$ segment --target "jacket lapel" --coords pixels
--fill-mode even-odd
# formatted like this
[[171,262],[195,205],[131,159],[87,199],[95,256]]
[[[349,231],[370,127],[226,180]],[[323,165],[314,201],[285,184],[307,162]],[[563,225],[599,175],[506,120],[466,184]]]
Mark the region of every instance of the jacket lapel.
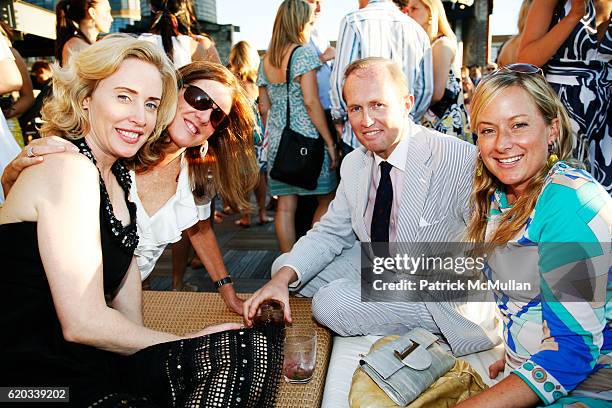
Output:
[[365,221],[365,216],[372,174],[372,168],[374,161],[373,155],[370,151],[365,151],[362,157],[363,159],[363,163],[358,170],[357,179],[357,190],[356,199],[357,201],[355,209],[356,213],[356,234],[361,242],[369,242],[371,241]]
[[430,182],[432,175],[432,170],[428,163],[431,156],[431,151],[428,144],[426,135],[422,135],[417,126],[411,125],[408,130],[411,132],[407,155],[407,160],[405,170],[401,203],[398,214],[397,227],[397,238],[398,242],[414,242],[419,240],[418,231],[420,226],[420,222],[424,209],[428,194]]

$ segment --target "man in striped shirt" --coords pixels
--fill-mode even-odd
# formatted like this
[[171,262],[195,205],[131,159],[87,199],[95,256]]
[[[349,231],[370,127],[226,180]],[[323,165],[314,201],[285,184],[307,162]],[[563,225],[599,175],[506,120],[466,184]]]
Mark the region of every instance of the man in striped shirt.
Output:
[[346,118],[346,105],[342,95],[343,80],[345,68],[354,60],[370,57],[380,57],[394,60],[401,66],[414,97],[415,102],[410,115],[414,122],[418,123],[429,106],[433,92],[433,75],[432,58],[429,38],[421,26],[409,17],[403,14],[391,0],[359,0],[359,10],[347,14],[341,21],[336,47],[336,60],[332,71],[330,96],[332,105],[332,115],[338,131],[342,134],[343,141],[352,148],[358,148],[360,144]]

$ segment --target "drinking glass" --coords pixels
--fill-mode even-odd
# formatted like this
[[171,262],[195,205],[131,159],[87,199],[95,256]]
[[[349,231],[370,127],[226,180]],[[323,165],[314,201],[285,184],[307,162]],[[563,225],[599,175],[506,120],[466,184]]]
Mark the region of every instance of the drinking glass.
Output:
[[303,384],[309,382],[312,376],[316,363],[316,352],[317,338],[315,329],[311,327],[290,326],[286,328],[286,335],[284,347],[284,353],[283,374],[286,382]]

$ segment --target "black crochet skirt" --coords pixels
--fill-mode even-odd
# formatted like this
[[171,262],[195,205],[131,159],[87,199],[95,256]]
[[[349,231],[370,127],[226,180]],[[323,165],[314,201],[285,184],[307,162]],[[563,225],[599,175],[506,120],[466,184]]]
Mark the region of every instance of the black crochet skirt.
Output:
[[121,358],[118,364],[121,387],[110,392],[103,392],[86,406],[95,407],[255,407],[274,407],[283,361],[283,346],[284,328],[276,326],[226,331],[196,338],[160,344],[146,348],[131,356]]

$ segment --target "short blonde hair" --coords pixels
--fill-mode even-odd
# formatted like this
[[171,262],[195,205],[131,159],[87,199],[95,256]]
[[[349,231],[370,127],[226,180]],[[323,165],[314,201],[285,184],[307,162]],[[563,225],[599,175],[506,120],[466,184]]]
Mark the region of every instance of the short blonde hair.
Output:
[[267,53],[267,57],[271,65],[278,68],[282,66],[283,53],[288,45],[293,44],[304,44],[306,40],[303,34],[305,26],[310,20],[314,11],[314,7],[310,4],[303,0],[286,0],[281,3],[278,9],[273,28],[272,38]]
[[158,160],[158,154],[154,154],[151,147],[173,119],[176,110],[178,90],[176,72],[171,62],[161,50],[153,44],[139,40],[124,34],[113,34],[88,47],[71,60],[68,67],[61,68],[56,63],[53,67],[53,97],[45,103],[42,110],[43,124],[41,130],[42,136],[58,135],[71,139],[77,139],[83,136],[89,131],[90,125],[87,113],[82,103],[94,92],[100,81],[112,75],[126,59],[133,58],[150,63],[158,69],[162,80],[162,96],[158,110],[156,124],[152,133],[143,146],[131,160],[139,165],[148,165]]
[[[480,115],[493,99],[503,91],[511,87],[518,87],[527,92],[535,104],[545,123],[550,126],[554,120],[558,118],[558,137],[553,145],[553,151],[560,160],[571,160],[572,156],[573,135],[569,117],[560,99],[542,75],[520,73],[508,70],[502,68],[489,75],[479,83],[473,96],[470,111],[470,120],[473,129],[477,129]],[[514,237],[522,227],[533,210],[549,170],[546,163],[542,163],[542,168],[531,180],[525,191],[516,202],[511,210],[505,213],[499,227],[489,241],[494,244],[504,244]],[[474,242],[484,242],[488,215],[491,203],[491,197],[497,188],[502,187],[501,183],[483,164],[481,174],[475,175],[471,196],[474,207],[473,215],[467,230],[467,239]]]
[[354,61],[346,67],[344,74],[342,93],[342,97],[346,101],[344,93],[345,93],[345,85],[348,78],[351,74],[357,71],[362,71],[371,69],[375,67],[381,67],[386,69],[399,91],[404,91],[408,94],[411,94],[405,75],[397,62],[389,59],[378,57],[369,57]]

